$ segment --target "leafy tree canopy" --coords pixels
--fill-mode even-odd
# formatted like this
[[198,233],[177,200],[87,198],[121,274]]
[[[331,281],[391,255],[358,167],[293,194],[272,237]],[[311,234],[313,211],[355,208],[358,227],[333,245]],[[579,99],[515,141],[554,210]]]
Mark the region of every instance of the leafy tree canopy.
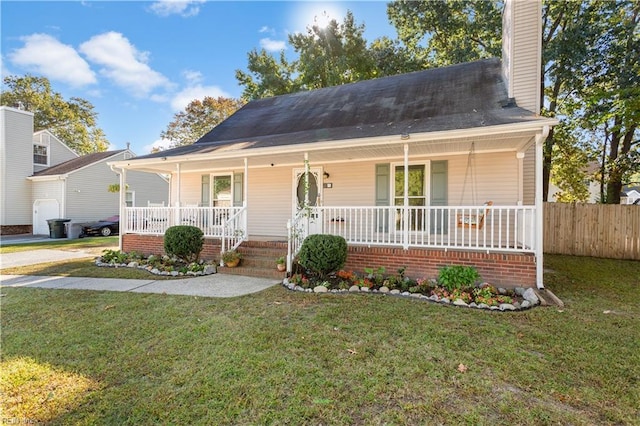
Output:
[[97,115],[92,104],[87,100],[75,97],[65,100],[60,93],[53,91],[47,78],[28,75],[23,77],[9,76],[4,78],[4,85],[6,89],[0,95],[0,104],[7,106],[22,105],[26,110],[34,113],[34,131],[49,130],[68,146],[79,154],[83,154],[108,150],[109,144],[103,131],[97,125]]
[[178,146],[192,144],[209,131],[223,121],[237,110],[242,107],[243,102],[236,99],[221,97],[215,98],[207,96],[202,100],[193,100],[186,106],[185,110],[175,114],[173,119],[161,134],[162,138],[172,141],[172,147]]
[[282,50],[277,58],[264,50],[258,51],[254,49],[248,55],[248,72],[236,70],[236,78],[244,88],[243,98],[249,100],[295,92],[333,86],[389,75],[413,71],[425,68],[423,62],[417,58],[415,54],[398,42],[385,38],[378,39],[369,46],[363,35],[365,26],[356,24],[353,14],[348,11],[343,21],[339,24],[334,18],[324,27],[316,24],[308,26],[305,33],[290,34],[288,41],[298,56],[297,59],[289,61]]

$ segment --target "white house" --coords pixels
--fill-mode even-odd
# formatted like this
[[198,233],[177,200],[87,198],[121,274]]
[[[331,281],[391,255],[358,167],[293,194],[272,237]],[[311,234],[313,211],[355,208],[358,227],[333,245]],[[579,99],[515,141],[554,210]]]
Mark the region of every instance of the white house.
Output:
[[[119,176],[107,165],[108,161],[124,160],[135,156],[130,150],[109,151],[79,156],[47,130],[33,133],[33,113],[23,110],[4,106],[0,108],[0,178],[1,182],[0,233],[4,235],[22,233],[49,234],[47,219],[66,218],[76,221],[92,221],[119,214],[119,195],[108,191],[109,186],[119,182]],[[137,173],[132,175],[125,192],[126,203],[131,206],[146,206],[150,203],[168,203],[168,180],[157,174]]]
[[217,257],[220,251],[249,244],[287,241],[289,264],[306,234],[326,233],[344,236],[349,246],[347,269],[383,266],[392,271],[405,265],[408,276],[436,276],[439,267],[456,263],[476,266],[483,278],[502,285],[542,286],[542,143],[556,120],[540,117],[541,9],[540,2],[505,2],[503,60],[492,59],[252,101],[193,144],[150,155],[110,163],[122,172],[122,186],[134,171],[171,174],[171,205],[163,208],[126,208],[122,191],[121,243],[124,251],[162,251],[162,235],[168,226],[185,222],[200,227],[206,235],[205,257]]

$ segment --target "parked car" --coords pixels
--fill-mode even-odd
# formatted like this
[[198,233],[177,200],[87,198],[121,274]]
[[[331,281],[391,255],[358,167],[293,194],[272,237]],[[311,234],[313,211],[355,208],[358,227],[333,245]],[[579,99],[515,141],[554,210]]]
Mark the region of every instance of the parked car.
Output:
[[81,238],[87,236],[95,235],[108,236],[119,233],[119,215],[115,215],[95,222],[86,223],[82,225],[82,231],[80,235]]

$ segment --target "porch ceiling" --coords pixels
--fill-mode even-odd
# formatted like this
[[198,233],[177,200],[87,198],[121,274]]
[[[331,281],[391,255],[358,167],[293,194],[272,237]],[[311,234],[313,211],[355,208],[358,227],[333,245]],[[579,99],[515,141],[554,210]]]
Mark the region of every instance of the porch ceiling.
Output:
[[499,133],[476,136],[429,138],[422,135],[409,135],[409,139],[404,139],[399,136],[373,139],[359,145],[352,143],[341,144],[320,142],[315,144],[293,145],[278,149],[246,149],[251,143],[241,144],[224,151],[209,154],[205,153],[176,157],[166,157],[137,161],[121,161],[114,165],[127,169],[158,173],[174,173],[180,168],[180,172],[191,172],[239,169],[244,168],[244,158],[248,158],[248,168],[298,165],[303,164],[305,151],[311,164],[324,164],[356,160],[394,159],[398,160],[404,158],[404,144],[409,146],[409,157],[432,157],[468,154],[473,142],[475,153],[484,153],[526,150],[533,141],[536,131],[528,130],[522,132]]

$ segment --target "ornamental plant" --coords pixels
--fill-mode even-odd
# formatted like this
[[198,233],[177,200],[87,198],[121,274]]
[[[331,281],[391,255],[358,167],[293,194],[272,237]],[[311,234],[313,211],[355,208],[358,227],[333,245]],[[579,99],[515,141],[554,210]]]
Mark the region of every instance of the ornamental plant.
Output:
[[174,256],[188,264],[193,262],[197,262],[204,245],[204,234],[199,228],[187,225],[180,225],[170,227],[166,230],[164,238],[164,248],[166,253],[170,256]]
[[472,287],[480,277],[475,268],[469,266],[457,265],[450,266],[446,266],[441,269],[439,273],[438,280],[438,284],[450,292],[456,289]]
[[298,256],[299,262],[304,268],[321,280],[325,280],[326,276],[331,273],[339,270],[344,266],[347,256],[347,245],[346,241],[342,236],[315,234],[306,237],[302,245]]

